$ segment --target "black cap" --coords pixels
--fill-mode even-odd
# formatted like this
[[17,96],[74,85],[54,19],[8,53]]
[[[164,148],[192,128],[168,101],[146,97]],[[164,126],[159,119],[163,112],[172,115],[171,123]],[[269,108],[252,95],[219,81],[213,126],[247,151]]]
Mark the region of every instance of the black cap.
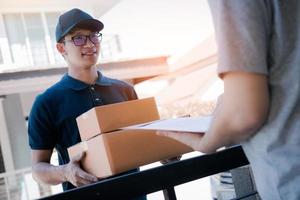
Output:
[[56,28],[56,41],[58,42],[66,35],[75,27],[82,28],[86,28],[95,31],[101,31],[104,27],[103,23],[99,20],[95,19],[87,13],[77,8],[74,8],[62,14],[59,18]]

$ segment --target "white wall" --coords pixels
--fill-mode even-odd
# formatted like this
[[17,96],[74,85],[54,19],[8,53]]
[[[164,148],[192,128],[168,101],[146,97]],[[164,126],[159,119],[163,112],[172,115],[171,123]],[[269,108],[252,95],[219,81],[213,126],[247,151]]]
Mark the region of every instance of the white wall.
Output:
[[123,56],[128,57],[136,57],[152,55],[167,55],[172,54],[172,55],[190,48],[196,45],[201,41],[213,33],[213,28],[210,14],[206,0],[136,0],[123,0],[100,18],[105,23],[104,33],[119,33],[123,50],[125,52]]
[[28,92],[20,93],[20,98],[22,109],[24,116],[24,117],[29,116],[29,114],[31,110],[33,103],[37,95],[43,92],[44,91],[36,91],[32,92]]
[[23,12],[63,11],[74,7],[78,7],[83,9],[90,13],[104,22],[105,26],[103,33],[108,34],[118,34],[120,37],[121,45],[123,53],[114,59],[120,58],[145,57],[157,55],[170,55],[179,54],[195,46],[212,34],[213,30],[210,13],[206,0],[122,0],[76,0],[72,1],[66,0],[49,0],[45,1],[35,0],[0,0],[0,13]]
[[116,4],[121,1],[119,0],[87,0],[89,1],[81,0],[25,0],[27,1],[21,0],[0,0],[0,12],[24,12],[28,11],[34,12],[39,12],[53,10],[55,11],[60,10],[66,10],[74,7],[78,7],[82,9],[86,10],[92,13],[95,17],[99,17],[109,10]]

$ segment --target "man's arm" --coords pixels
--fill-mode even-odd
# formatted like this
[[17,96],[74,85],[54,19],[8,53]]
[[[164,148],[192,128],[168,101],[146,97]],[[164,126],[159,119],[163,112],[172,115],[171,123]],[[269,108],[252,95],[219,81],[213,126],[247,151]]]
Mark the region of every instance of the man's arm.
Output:
[[73,159],[66,165],[56,166],[50,164],[51,154],[52,156],[52,150],[32,150],[32,170],[33,176],[36,181],[41,182],[47,184],[54,185],[62,183],[67,181],[78,187],[79,186],[89,184],[97,181],[98,179],[94,176],[83,171],[80,167],[80,160],[83,158],[84,154],[79,155]]
[[199,134],[164,132],[157,133],[160,135],[168,136],[184,143],[199,151],[206,153],[210,153],[215,151],[219,148],[225,146],[241,142],[252,136],[264,123],[268,115],[269,103],[269,96],[267,78],[265,75],[242,72],[229,72],[223,74],[224,86],[224,93],[215,111],[211,126],[208,132],[204,134]]

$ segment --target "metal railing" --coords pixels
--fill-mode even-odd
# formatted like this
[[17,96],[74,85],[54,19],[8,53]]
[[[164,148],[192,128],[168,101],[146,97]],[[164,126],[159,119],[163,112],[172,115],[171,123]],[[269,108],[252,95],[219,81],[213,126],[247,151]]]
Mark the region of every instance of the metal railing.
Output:
[[10,172],[2,173],[0,175],[0,199],[3,200],[26,200],[39,198],[43,196],[48,196],[52,194],[51,186],[41,185],[34,181],[32,177],[31,168],[26,168],[24,169],[18,170]]
[[1,173],[0,176],[0,199],[7,200],[14,200],[21,199],[23,195],[25,198],[29,199],[28,185],[27,184],[25,180],[26,174],[31,174],[31,170],[30,168],[26,168],[26,169],[19,170],[11,172]]
[[158,167],[139,172],[109,178],[87,186],[85,186],[61,193],[43,198],[43,200],[58,200],[56,199],[65,200],[88,199],[90,200],[99,199],[103,200],[108,199],[129,199],[162,190],[164,190],[164,197],[168,200],[176,200],[176,194],[174,188],[174,186],[178,185],[225,171],[249,164],[247,159],[240,145],[235,147],[229,148],[210,155],[204,155],[184,160],[171,163]]

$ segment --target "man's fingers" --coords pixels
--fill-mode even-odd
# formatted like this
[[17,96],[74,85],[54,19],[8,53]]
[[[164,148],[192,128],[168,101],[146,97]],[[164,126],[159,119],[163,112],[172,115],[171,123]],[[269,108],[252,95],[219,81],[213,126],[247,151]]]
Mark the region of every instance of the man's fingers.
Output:
[[76,182],[77,186],[76,184],[77,187],[90,184],[94,183],[96,181],[92,181],[82,178],[83,177],[78,177],[77,181]]
[[85,152],[82,152],[72,158],[73,163],[74,162],[79,162],[82,158],[83,160],[84,155],[85,157]]
[[83,171],[84,170],[79,169],[75,178],[75,182],[74,184],[78,187],[84,185],[90,184],[98,181],[98,178],[90,174]]
[[78,177],[79,177],[87,181],[94,182],[98,181],[98,178],[95,176],[84,171],[80,169],[80,171],[78,175]]

